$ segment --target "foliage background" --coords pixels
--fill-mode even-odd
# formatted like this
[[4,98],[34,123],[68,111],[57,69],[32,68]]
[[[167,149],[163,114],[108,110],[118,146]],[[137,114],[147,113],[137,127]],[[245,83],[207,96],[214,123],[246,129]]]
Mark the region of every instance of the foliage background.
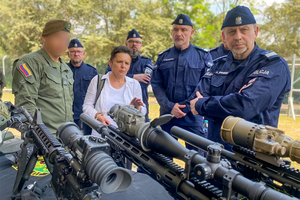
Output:
[[[220,27],[227,11],[236,5],[245,4],[250,7],[257,18],[260,29],[259,37],[257,41],[260,47],[274,51],[284,57],[290,57],[293,53],[300,55],[299,49],[300,37],[300,7],[299,0],[286,0],[283,4],[275,3],[268,7],[263,2],[255,0],[250,2],[242,0],[135,0],[128,1],[122,0],[54,0],[50,1],[40,0],[0,0],[0,59],[6,54],[5,65],[5,71],[8,89],[11,85],[11,69],[13,61],[24,54],[37,50],[41,47],[41,33],[45,23],[50,19],[56,18],[68,20],[73,24],[72,31],[72,38],[79,38],[85,47],[86,55],[85,61],[95,66],[100,74],[105,71],[112,48],[118,45],[125,44],[128,31],[134,28],[143,36],[143,45],[142,54],[151,58],[155,62],[159,53],[173,46],[171,35],[172,22],[178,14],[183,13],[190,16],[194,24],[195,34],[192,38],[192,44],[208,49],[221,45],[221,34]],[[211,6],[216,6],[220,8],[220,12],[216,13],[212,12]],[[266,6],[263,12],[258,7]],[[66,54],[63,59],[68,62]]]

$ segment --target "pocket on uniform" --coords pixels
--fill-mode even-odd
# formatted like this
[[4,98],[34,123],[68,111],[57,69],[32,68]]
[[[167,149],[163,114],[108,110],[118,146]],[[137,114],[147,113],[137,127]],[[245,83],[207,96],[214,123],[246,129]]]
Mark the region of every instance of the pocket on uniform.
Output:
[[85,92],[86,92],[91,80],[92,80],[94,76],[93,76],[87,75],[89,76],[82,76],[81,82],[80,86],[81,84],[81,90]]
[[56,77],[56,76],[46,71],[45,70],[45,74],[47,78],[57,84],[60,84],[61,82],[61,78],[60,77]]
[[219,75],[213,74],[211,78],[211,85],[215,87],[221,87],[223,84],[226,78],[226,75]]
[[51,72],[48,68],[48,70],[45,70],[44,76],[41,82],[39,90],[39,94],[43,96],[54,97],[61,97],[62,95],[62,82],[60,74],[55,69],[51,69]]
[[202,63],[198,62],[200,63],[190,64],[188,65],[185,70],[184,77],[184,82],[191,86],[197,86],[200,81],[201,77],[201,73],[204,67],[204,63]]
[[72,78],[68,79],[69,84],[72,85],[73,85],[74,81],[74,80],[75,79]]
[[159,67],[159,68],[161,71],[163,75],[164,79],[164,85],[175,84],[175,72],[174,61],[168,61],[166,62],[162,62]]

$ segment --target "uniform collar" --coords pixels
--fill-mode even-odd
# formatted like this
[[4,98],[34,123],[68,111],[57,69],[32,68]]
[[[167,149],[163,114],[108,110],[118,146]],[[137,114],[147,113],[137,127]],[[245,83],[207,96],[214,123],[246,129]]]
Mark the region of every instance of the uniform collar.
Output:
[[182,51],[179,47],[178,49],[174,44],[174,50],[175,48],[176,52],[181,53],[188,52],[191,48],[193,46],[190,42],[189,45],[190,43],[189,47],[183,50]]
[[[39,50],[42,55],[51,67],[56,68],[58,68],[55,62],[56,61],[53,61],[47,52],[42,48]],[[63,63],[62,62],[61,57],[60,59],[59,57],[59,62]],[[61,67],[63,66],[62,64]]]
[[141,57],[139,54],[136,58],[132,58],[132,62],[134,62],[138,61]]

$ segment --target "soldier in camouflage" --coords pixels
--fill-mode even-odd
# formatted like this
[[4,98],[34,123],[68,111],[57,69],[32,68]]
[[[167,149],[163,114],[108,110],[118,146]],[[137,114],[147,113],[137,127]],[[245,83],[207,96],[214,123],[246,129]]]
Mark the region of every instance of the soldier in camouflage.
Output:
[[73,73],[67,64],[61,60],[60,56],[62,56],[67,50],[70,39],[70,35],[71,23],[61,20],[54,19],[47,22],[42,32],[43,47],[37,51],[26,55],[15,61],[13,65],[13,75],[12,90],[15,97],[15,104],[17,107],[24,106],[32,114],[34,114],[36,108],[41,108],[43,122],[53,134],[55,134],[60,125],[66,122],[73,121],[73,114],[72,110],[73,98]]

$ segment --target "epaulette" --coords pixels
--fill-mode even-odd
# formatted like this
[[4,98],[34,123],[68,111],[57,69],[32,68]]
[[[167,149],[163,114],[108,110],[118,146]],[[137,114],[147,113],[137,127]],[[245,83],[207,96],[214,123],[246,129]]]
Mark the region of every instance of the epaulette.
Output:
[[87,66],[95,68],[95,67],[87,63],[85,63]]
[[151,61],[151,58],[145,56],[141,56],[141,58],[146,59],[150,59]]
[[158,54],[158,56],[160,56],[166,52],[170,51],[171,48],[168,49]]
[[195,46],[195,48],[204,52],[210,52],[208,50],[197,46]]
[[213,60],[213,63],[219,62],[219,61],[227,58],[227,55],[226,55],[219,57]]
[[260,55],[264,55],[266,57],[270,60],[275,58],[279,58],[280,56],[276,53],[272,51],[268,51],[266,50],[261,53],[260,54]]
[[213,51],[218,49],[220,47],[217,47],[210,49],[209,52]]

